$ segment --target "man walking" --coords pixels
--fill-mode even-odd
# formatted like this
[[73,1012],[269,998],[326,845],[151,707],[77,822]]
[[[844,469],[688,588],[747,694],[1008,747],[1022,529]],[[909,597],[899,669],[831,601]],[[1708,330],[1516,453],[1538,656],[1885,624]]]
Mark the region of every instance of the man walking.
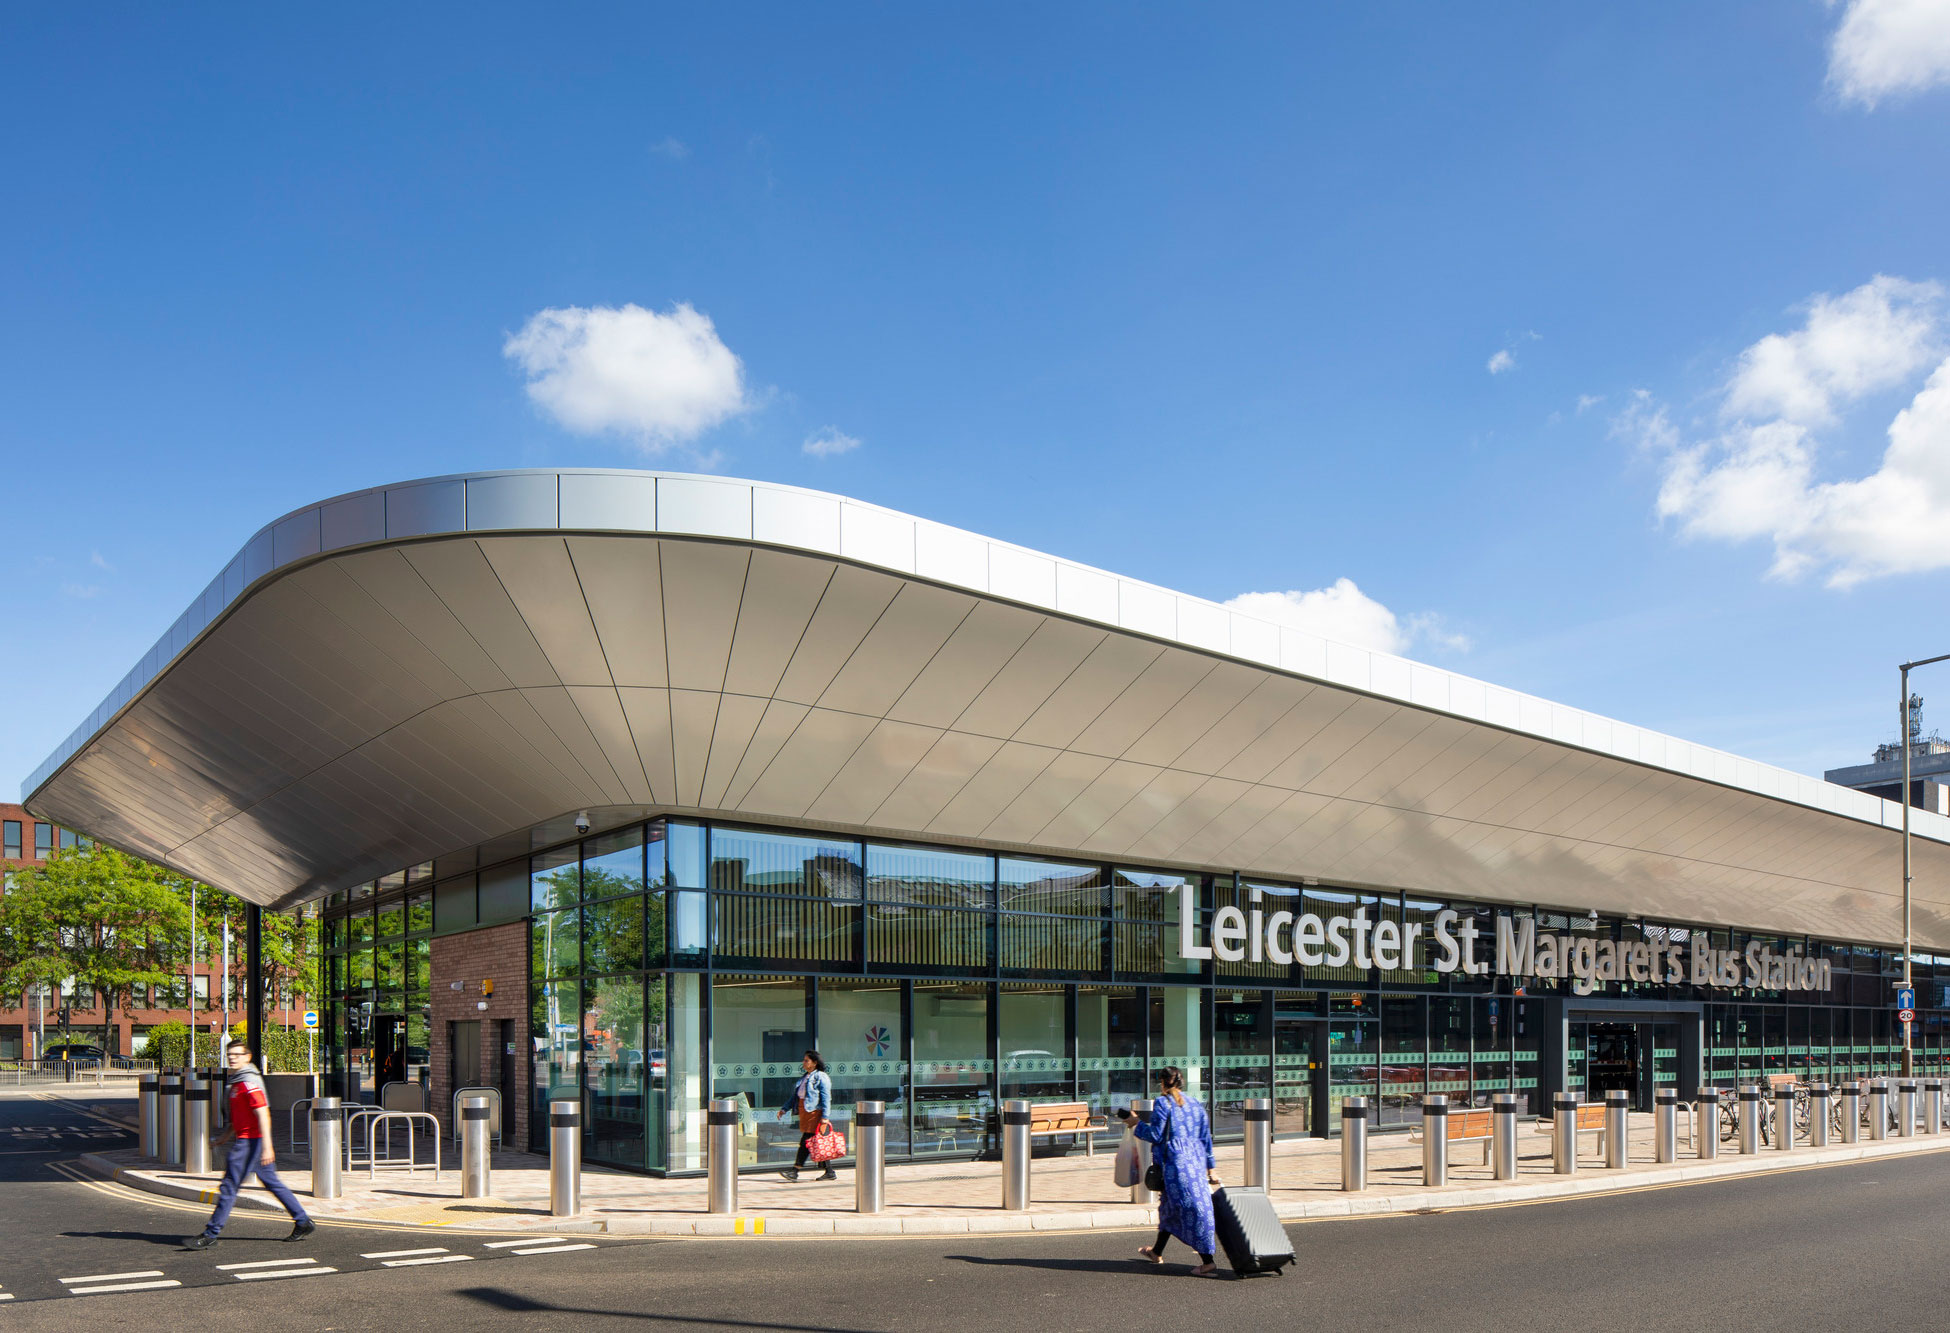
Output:
[[295,1226],[286,1241],[300,1241],[315,1232],[315,1224],[276,1172],[270,1113],[262,1077],[251,1063],[249,1047],[239,1039],[228,1044],[225,1054],[228,1068],[229,1116],[232,1139],[226,1155],[226,1168],[216,1207],[202,1234],[185,1241],[185,1249],[204,1250],[215,1245],[227,1221],[241,1187],[254,1169],[261,1184],[291,1213]]

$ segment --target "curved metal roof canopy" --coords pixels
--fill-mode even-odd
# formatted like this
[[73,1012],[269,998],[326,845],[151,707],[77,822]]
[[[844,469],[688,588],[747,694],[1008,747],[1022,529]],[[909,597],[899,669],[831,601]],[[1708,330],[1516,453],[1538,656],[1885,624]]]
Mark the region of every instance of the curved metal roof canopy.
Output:
[[[530,831],[584,807],[618,820],[657,809],[1150,864],[1180,865],[1873,940],[1900,939],[1899,806],[1415,663],[1313,638],[1194,598],[840,497],[748,482],[643,472],[549,472],[470,474],[362,492],[297,512],[265,528],[26,786],[36,812],[264,905],[285,906],[446,855],[524,846]],[[1923,947],[1950,948],[1950,819],[1919,812],[1917,935]]]

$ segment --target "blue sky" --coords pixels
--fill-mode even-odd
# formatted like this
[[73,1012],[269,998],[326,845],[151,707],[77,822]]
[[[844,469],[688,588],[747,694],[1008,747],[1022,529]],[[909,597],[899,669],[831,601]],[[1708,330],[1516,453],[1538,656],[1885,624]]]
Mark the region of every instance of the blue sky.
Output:
[[[96,702],[258,525],[324,495],[415,476],[514,465],[697,467],[839,491],[1219,600],[1260,593],[1259,607],[1510,686],[1807,772],[1859,760],[1892,730],[1895,663],[1950,650],[1950,370],[1949,272],[1950,3],[1775,1],[1617,11],[1589,6],[753,6],[726,20],[616,6],[284,10],[16,7],[1,17],[0,450],[12,488],[0,535],[16,615],[0,667],[0,774],[24,776]],[[1950,674],[1919,687],[1950,729]]]

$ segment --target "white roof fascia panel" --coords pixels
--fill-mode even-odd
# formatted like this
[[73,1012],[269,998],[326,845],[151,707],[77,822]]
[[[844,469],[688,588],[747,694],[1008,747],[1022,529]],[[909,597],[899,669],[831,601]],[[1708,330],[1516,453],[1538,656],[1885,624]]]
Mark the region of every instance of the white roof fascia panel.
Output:
[[[66,742],[37,769],[24,792],[38,788],[140,695],[169,662],[261,578],[313,555],[400,538],[460,533],[469,527],[556,526],[565,531],[661,531],[761,542],[844,557],[863,564],[1056,611],[1075,619],[1179,643],[1430,709],[1880,825],[1899,826],[1900,807],[1875,797],[1538,699],[1428,665],[1376,654],[1105,571],[830,493],[726,478],[617,469],[515,469],[426,478],[336,496],[282,516],[256,534]],[[540,504],[522,503],[512,519],[496,501],[475,514],[469,496],[541,496],[552,488],[557,496],[552,525]],[[1950,820],[1934,815],[1920,822],[1950,836]]]

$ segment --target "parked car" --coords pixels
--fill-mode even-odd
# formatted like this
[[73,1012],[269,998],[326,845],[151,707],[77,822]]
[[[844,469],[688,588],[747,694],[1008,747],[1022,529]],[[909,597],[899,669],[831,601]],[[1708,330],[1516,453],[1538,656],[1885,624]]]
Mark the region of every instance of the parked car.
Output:
[[43,1053],[41,1058],[48,1060],[88,1060],[99,1061],[105,1058],[106,1052],[101,1046],[87,1043],[65,1042],[49,1046]]

